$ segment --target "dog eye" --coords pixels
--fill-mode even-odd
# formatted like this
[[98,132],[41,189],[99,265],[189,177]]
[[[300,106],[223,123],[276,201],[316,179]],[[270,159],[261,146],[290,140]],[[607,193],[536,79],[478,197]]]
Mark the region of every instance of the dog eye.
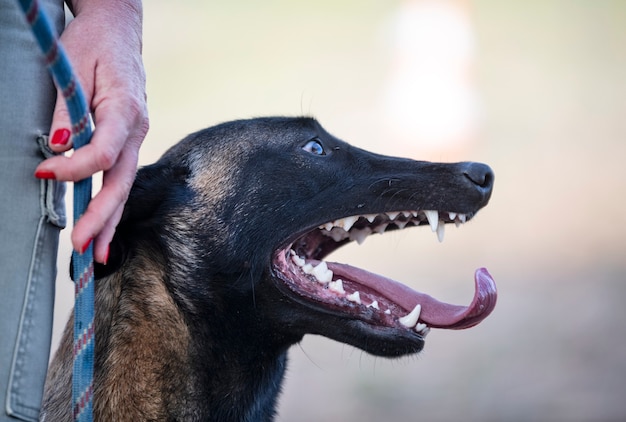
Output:
[[326,155],[324,148],[318,139],[313,139],[306,143],[302,148],[302,149],[315,155]]

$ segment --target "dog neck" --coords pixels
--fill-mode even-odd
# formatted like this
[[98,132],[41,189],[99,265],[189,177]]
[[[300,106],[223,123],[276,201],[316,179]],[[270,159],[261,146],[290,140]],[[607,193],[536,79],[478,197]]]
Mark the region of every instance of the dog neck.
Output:
[[[154,260],[137,257],[132,264],[132,272],[123,267],[117,272],[96,282],[96,357],[94,373],[94,417],[98,420],[190,420],[255,421],[272,419],[286,363],[286,347],[281,351],[257,343],[258,337],[245,338],[245,344],[235,344],[230,339],[242,339],[246,336],[236,332],[238,326],[205,323],[204,318],[210,318],[210,312],[205,311],[200,315],[188,315],[168,289],[164,271],[154,267]],[[44,420],[71,421],[71,405],[72,339],[73,318],[70,318],[48,375],[43,408]],[[218,325],[218,331],[206,327]]]

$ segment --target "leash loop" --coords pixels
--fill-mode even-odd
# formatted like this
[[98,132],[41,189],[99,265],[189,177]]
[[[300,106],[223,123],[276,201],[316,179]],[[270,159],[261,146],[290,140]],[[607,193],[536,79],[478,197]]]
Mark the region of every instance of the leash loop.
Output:
[[[93,372],[95,343],[94,326],[94,290],[93,241],[82,254],[73,251],[73,273],[76,280],[75,289],[73,366],[72,389],[72,408],[74,420],[78,422],[93,421]],[[89,112],[82,89],[63,49],[53,31],[48,19],[36,0],[18,0],[40,48],[44,55],[46,65],[66,102],[72,125],[72,140],[75,149],[82,147],[90,141],[92,133]],[[91,198],[92,186],[91,177],[74,183],[74,224],[84,214]]]

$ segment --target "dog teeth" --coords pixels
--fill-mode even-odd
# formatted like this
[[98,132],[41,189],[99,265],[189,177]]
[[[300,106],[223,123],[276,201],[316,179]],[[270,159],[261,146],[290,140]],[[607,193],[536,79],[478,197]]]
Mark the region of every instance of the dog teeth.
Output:
[[360,305],[361,303],[360,295],[359,291],[356,291],[351,294],[347,295],[346,294],[346,299],[350,301],[354,302]]
[[430,328],[425,324],[423,323],[418,323],[415,327],[414,330],[423,337],[427,337],[425,336],[430,332]]
[[394,221],[394,223],[399,229],[403,229],[408,223],[409,221],[407,220],[403,221],[397,220],[399,221]]
[[405,316],[400,318],[399,319],[398,321],[404,326],[408,328],[412,328],[415,327],[418,322],[421,311],[421,305],[417,304],[411,312]]
[[398,319],[399,322],[404,326],[408,328],[412,328],[419,334],[424,337],[429,333],[430,329],[425,323],[419,323],[419,318],[421,311],[421,305],[417,304],[411,312],[405,316]]
[[332,237],[335,242],[339,242],[345,239],[349,238],[349,234],[346,230],[339,227],[334,227],[330,232],[330,237]]
[[373,229],[374,234],[375,233],[381,234],[384,233],[386,229],[388,226],[388,224],[384,223],[377,226]]
[[291,258],[294,263],[306,274],[314,276],[318,282],[324,284],[332,282],[333,272],[328,267],[326,261],[321,261],[315,268],[311,263],[306,263],[304,259],[299,257],[292,249],[291,254]]
[[305,273],[313,275],[317,280],[318,282],[323,283],[327,283],[332,281],[333,273],[331,270],[329,270],[325,261],[321,261],[317,266],[313,267],[308,264],[304,264],[310,266],[311,268],[306,270],[302,269],[306,272]]
[[377,310],[380,310],[379,306],[378,301],[374,300],[373,302],[366,306],[369,308],[373,308]]
[[434,210],[425,210],[423,211],[426,216],[432,231],[436,232],[439,222],[439,218],[438,211]]
[[301,267],[305,265],[305,260],[297,255],[295,251],[291,250],[290,252],[292,261],[299,267]]
[[[328,290],[336,293],[341,296],[345,296],[346,300],[353,302],[359,305],[363,304],[358,290],[350,294],[346,294],[342,279],[333,280],[333,272],[328,267],[326,262],[322,261],[316,266],[306,262],[304,258],[298,256],[292,248],[289,253],[292,262],[302,270],[306,274],[313,275],[318,282],[326,286]],[[421,311],[421,305],[417,304],[411,312],[398,320],[402,325],[408,328],[412,328],[419,334],[424,337],[427,335],[430,329],[426,324],[418,322]],[[377,300],[374,300],[365,307],[369,308],[373,308],[380,311],[380,306]],[[384,315],[391,315],[392,313],[390,309],[385,309]]]
[[436,231],[439,242],[443,242],[444,238],[445,230],[445,224],[441,219],[438,224],[437,229]]
[[346,231],[350,231],[350,229],[359,218],[358,216],[354,216],[350,217],[347,217],[343,219],[343,224],[341,227]]
[[390,220],[395,220],[396,218],[400,213],[401,212],[388,212],[386,213]]
[[372,232],[372,231],[369,227],[365,227],[365,228],[359,230],[355,229],[349,232],[349,236],[351,240],[355,240],[358,244],[362,244],[365,240]]
[[345,295],[345,291],[343,287],[343,281],[340,279],[338,279],[334,281],[330,281],[328,285],[329,290],[330,290],[337,293],[341,295]]
[[[340,242],[349,239],[361,245],[369,235],[374,233],[383,234],[392,222],[398,229],[403,229],[410,223],[418,225],[426,220],[431,228],[432,232],[436,233],[439,242],[443,242],[445,235],[445,221],[454,222],[457,227],[466,222],[467,218],[466,214],[454,212],[440,212],[436,210],[423,210],[421,211],[412,210],[408,211],[387,212],[383,214],[369,214],[347,217],[328,222],[319,226],[322,234],[331,238],[336,242]],[[371,225],[359,228],[353,227],[361,218],[366,221]],[[378,219],[379,223],[373,223]]]

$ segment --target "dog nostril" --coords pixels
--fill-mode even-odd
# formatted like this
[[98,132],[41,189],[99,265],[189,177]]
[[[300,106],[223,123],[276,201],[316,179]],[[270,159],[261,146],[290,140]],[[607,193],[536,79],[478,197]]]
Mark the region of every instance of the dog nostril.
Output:
[[464,171],[465,176],[476,185],[484,189],[490,190],[492,188],[494,179],[494,174],[491,168],[485,164],[479,163],[468,163]]

